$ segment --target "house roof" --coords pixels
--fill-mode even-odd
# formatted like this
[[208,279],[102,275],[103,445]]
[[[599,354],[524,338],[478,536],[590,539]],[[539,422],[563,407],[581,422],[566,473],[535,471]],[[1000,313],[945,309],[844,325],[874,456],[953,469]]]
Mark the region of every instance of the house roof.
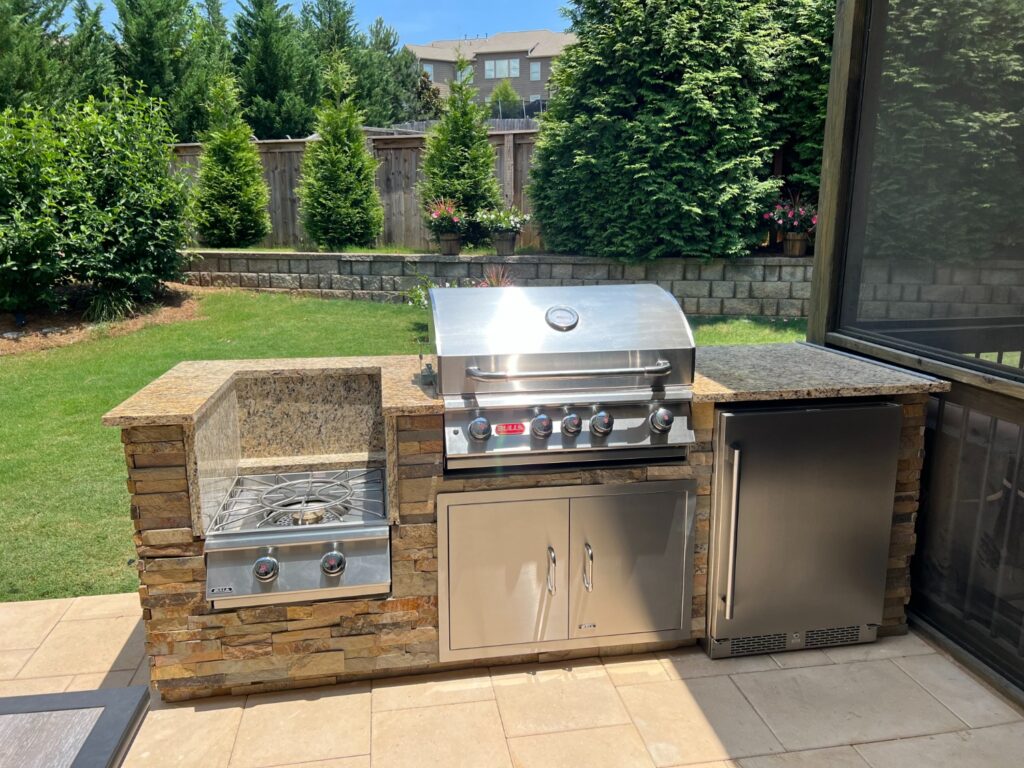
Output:
[[576,41],[575,34],[546,30],[525,31],[498,33],[489,37],[440,40],[425,44],[409,44],[405,46],[421,60],[456,61],[459,52],[469,60],[480,54],[487,54],[525,51],[528,57],[556,57],[565,47]]

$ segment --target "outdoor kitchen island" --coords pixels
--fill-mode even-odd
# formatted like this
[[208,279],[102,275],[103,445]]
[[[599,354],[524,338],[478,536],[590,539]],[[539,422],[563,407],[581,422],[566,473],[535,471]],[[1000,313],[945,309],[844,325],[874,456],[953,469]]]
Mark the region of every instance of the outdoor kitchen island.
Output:
[[[947,390],[947,383],[803,344],[699,348],[697,352],[690,421],[695,437],[685,461],[609,467],[550,466],[541,471],[513,468],[503,472],[445,473],[442,434],[443,403],[419,383],[420,360],[413,356],[183,362],[104,416],[104,424],[121,428],[128,470],[151,678],[164,700],[277,690],[439,669],[595,654],[598,647],[446,663],[439,661],[437,495],[502,489],[629,484],[647,481],[693,481],[696,491],[689,621],[689,642],[705,637],[715,409],[722,404],[881,399],[901,405],[902,422],[881,633],[903,633],[923,449],[925,410],[929,393]],[[390,583],[385,593],[302,601],[291,596],[280,603],[216,608],[207,599],[205,531],[234,483],[247,476],[352,470],[383,469],[386,505],[382,513],[390,529]],[[651,645],[604,645],[600,654],[650,651]]]

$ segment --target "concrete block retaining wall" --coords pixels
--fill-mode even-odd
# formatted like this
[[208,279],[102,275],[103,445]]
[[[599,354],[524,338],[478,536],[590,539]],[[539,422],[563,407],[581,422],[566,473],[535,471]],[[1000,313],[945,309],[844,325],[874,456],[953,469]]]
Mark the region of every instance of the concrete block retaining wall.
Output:
[[187,274],[189,281],[199,285],[228,286],[263,290],[293,291],[325,298],[362,299],[391,302],[403,302],[405,292],[419,284],[422,275],[437,283],[475,285],[492,266],[504,265],[516,286],[582,285],[655,282],[673,293],[689,315],[738,315],[772,317],[805,317],[809,307],[813,258],[755,257],[736,259],[667,259],[637,264],[575,256],[539,254],[517,255],[513,257],[326,253],[201,251],[190,252],[195,258]]

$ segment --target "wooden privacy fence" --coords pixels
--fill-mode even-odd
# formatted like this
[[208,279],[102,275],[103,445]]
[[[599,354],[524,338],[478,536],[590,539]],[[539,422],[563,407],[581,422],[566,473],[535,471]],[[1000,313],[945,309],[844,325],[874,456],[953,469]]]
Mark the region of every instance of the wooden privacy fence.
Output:
[[[417,250],[431,250],[433,243],[423,223],[422,207],[415,187],[422,177],[421,163],[425,142],[424,135],[367,135],[367,141],[379,164],[375,181],[384,207],[384,227],[376,245],[402,247]],[[270,193],[269,209],[272,226],[270,233],[260,245],[266,247],[308,247],[301,224],[296,189],[300,180],[302,159],[307,142],[317,139],[261,141],[257,143]],[[495,173],[506,202],[527,213],[531,209],[526,190],[537,130],[512,130],[491,132],[488,137],[495,151]],[[176,164],[194,175],[201,151],[199,144],[178,144],[174,150]],[[518,246],[538,248],[541,244],[538,226],[532,222],[523,230]]]

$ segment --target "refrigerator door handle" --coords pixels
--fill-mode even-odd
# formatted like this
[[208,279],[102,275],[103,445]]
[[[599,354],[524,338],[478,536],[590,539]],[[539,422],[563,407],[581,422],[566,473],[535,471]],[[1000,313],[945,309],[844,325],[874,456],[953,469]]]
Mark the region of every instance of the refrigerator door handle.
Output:
[[731,445],[733,465],[732,469],[731,490],[730,531],[729,537],[726,590],[725,598],[725,620],[732,620],[734,615],[736,555],[738,534],[738,499],[740,468],[740,448],[735,445]]

